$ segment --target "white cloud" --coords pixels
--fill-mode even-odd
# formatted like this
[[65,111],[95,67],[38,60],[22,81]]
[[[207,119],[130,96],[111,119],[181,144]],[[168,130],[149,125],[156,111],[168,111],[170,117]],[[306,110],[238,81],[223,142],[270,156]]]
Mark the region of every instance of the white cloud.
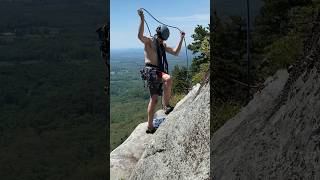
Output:
[[197,22],[201,21],[205,21],[209,23],[210,21],[210,14],[195,14],[193,15],[187,16],[183,16],[167,17],[163,17],[163,19],[167,20],[176,21],[180,21],[184,22],[189,21]]

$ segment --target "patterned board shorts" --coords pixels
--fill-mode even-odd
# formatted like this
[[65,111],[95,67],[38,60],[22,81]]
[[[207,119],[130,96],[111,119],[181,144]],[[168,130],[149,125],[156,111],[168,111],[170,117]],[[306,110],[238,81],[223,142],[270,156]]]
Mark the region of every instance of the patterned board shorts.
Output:
[[159,71],[159,69],[155,67],[146,66],[140,71],[141,73],[141,78],[145,81],[148,88],[151,96],[153,95],[157,95],[162,96],[162,79],[161,77],[163,72]]

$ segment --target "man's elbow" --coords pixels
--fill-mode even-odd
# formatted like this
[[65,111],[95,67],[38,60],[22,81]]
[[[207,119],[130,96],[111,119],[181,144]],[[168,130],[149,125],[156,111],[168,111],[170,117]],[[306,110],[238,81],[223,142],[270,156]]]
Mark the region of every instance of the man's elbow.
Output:
[[174,51],[173,54],[174,56],[178,56],[179,55],[179,51]]
[[139,34],[138,35],[138,39],[143,42],[143,35]]

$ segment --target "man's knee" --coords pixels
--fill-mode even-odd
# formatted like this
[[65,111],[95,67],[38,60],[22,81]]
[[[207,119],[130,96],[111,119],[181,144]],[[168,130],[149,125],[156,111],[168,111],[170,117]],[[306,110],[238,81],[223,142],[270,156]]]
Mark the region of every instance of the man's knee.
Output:
[[171,84],[172,83],[172,79],[170,75],[166,74],[162,76],[164,77],[163,78],[166,83]]

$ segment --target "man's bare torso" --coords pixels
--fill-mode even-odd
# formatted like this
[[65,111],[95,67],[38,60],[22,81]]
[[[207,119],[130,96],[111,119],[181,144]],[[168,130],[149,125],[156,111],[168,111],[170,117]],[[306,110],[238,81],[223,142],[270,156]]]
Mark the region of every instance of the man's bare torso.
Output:
[[156,48],[153,42],[152,43],[152,39],[150,37],[150,41],[149,43],[145,43],[144,51],[145,59],[145,63],[150,63],[148,64],[156,65],[157,67],[158,63],[158,60],[157,55]]

